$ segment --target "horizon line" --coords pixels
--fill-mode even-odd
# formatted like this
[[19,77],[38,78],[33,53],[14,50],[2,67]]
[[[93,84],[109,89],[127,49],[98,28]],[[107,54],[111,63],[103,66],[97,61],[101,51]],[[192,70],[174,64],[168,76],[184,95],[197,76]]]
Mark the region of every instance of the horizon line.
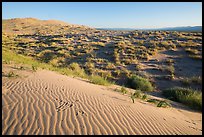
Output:
[[47,20],[51,20],[62,21],[69,24],[78,25],[87,26],[91,28],[99,28],[104,29],[102,28],[107,29],[166,29],[170,28],[185,27],[202,27],[202,25],[195,25],[193,26],[189,25],[175,26],[167,27],[169,26],[165,27],[158,27],[148,28],[140,27],[142,28],[128,27],[94,27],[90,25],[79,24],[67,22],[67,21],[55,19],[42,19],[34,17],[15,17],[13,18],[2,18],[2,20],[15,19],[22,19],[31,18],[39,20],[45,20],[43,21]]

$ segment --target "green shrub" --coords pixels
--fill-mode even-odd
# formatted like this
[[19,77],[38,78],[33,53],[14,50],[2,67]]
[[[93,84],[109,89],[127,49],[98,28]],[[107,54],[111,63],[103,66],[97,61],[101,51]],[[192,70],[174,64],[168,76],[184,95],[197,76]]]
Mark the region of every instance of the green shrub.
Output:
[[145,93],[142,97],[142,100],[146,100],[147,99],[147,95]]
[[197,84],[198,84],[202,85],[202,78],[199,76],[194,76],[190,78],[185,78],[181,80],[182,83],[187,86],[190,86],[190,84],[194,84],[192,83]]
[[55,54],[54,53],[52,50],[45,50],[43,51],[38,54],[37,55],[38,59],[47,63],[53,58]]
[[107,67],[106,65],[106,69],[115,69],[115,65],[112,63],[108,62]]
[[191,81],[196,84],[202,84],[202,77],[199,76],[195,77],[197,76],[193,76],[192,78],[191,76]]
[[86,76],[84,69],[82,69],[78,63],[74,62],[69,65],[69,69],[71,69],[72,70],[74,75],[77,76],[82,77],[82,78]]
[[175,70],[175,68],[171,65],[172,66],[168,66],[164,69],[167,71],[171,74],[174,74]]
[[117,69],[113,71],[113,75],[117,77],[120,76],[121,72],[119,69]]
[[135,75],[131,77],[128,79],[128,85],[132,88],[137,89],[143,91],[153,91],[154,88],[153,87],[151,83],[146,79],[142,77]]
[[32,65],[32,70],[35,71],[37,70],[37,66],[36,65]]
[[130,97],[132,100],[134,104],[134,99],[137,98],[141,98],[142,94],[140,90],[136,90],[133,94],[132,92]]
[[61,57],[59,57],[52,59],[50,62],[50,64],[54,66],[55,67],[61,67],[65,65],[65,58]]
[[157,99],[148,99],[147,102],[154,103],[154,104],[158,104],[159,100]]
[[169,99],[185,104],[193,109],[200,110],[202,110],[202,92],[198,91],[188,88],[175,87],[173,88],[167,89],[162,91],[162,94]]
[[84,66],[85,66],[86,70],[89,74],[93,74],[95,69],[95,64],[89,61],[87,62],[86,62]]
[[170,65],[172,65],[174,62],[174,60],[172,59],[166,59],[165,62]]
[[109,82],[104,78],[100,76],[96,75],[92,75],[88,78],[90,79],[92,83],[102,85],[110,85],[110,82]]
[[122,94],[127,94],[128,91],[123,87],[122,86],[120,92],[124,93]]
[[169,104],[169,103],[164,100],[160,101],[157,105],[157,107],[164,107],[164,108],[172,106]]
[[75,62],[74,62],[70,64],[69,67],[71,70],[80,70],[81,69],[79,64]]
[[8,74],[4,75],[5,76],[9,78],[14,77],[15,77],[19,76],[12,71],[9,71]]
[[136,71],[140,71],[142,68],[140,64],[136,64]]

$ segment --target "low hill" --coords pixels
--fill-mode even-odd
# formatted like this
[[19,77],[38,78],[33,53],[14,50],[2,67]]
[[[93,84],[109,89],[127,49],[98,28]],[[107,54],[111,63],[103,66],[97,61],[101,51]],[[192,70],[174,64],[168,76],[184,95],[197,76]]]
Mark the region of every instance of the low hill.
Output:
[[80,29],[82,30],[90,28],[86,26],[80,25],[70,24],[62,21],[54,20],[41,20],[34,18],[16,18],[12,19],[3,19],[2,22],[2,29],[4,33],[17,34],[62,34],[71,29]]

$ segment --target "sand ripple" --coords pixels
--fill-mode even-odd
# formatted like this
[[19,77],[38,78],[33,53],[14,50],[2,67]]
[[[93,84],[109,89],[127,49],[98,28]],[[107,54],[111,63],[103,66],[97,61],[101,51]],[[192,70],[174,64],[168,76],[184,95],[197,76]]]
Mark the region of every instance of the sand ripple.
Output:
[[94,85],[80,80],[57,74],[53,72],[43,70],[35,73],[24,79],[3,79],[2,110],[2,134],[61,134],[89,134],[93,135],[100,134],[106,135],[107,134],[122,134],[155,134],[202,134],[201,128],[190,122],[185,121],[192,121],[188,117],[180,113],[174,109],[168,108],[170,109],[159,108],[147,104],[143,104],[137,101],[133,104],[128,97],[112,91],[104,90],[103,86]]

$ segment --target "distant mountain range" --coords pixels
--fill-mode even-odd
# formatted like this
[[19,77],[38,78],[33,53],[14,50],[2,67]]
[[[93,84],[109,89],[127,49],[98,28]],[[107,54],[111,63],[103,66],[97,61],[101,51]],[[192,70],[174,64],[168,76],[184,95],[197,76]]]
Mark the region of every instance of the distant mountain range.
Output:
[[138,30],[142,30],[151,31],[149,30],[153,31],[156,30],[154,31],[158,30],[157,31],[159,30],[164,31],[182,31],[186,32],[184,31],[189,32],[202,32],[202,26],[188,26],[184,27],[171,27],[163,28],[149,29],[142,29],[128,28],[97,28],[95,29],[104,30],[121,30],[125,31],[123,30],[129,31]]

